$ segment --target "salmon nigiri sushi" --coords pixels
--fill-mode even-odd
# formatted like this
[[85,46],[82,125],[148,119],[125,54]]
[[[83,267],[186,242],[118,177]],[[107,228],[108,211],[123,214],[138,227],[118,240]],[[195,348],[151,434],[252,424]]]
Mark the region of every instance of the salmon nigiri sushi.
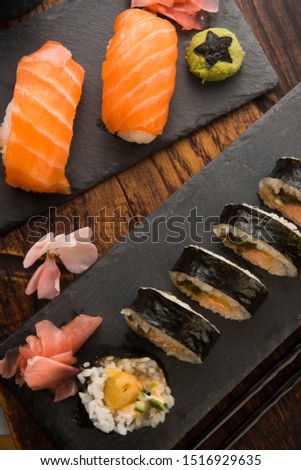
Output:
[[73,123],[82,91],[82,86],[84,79],[84,69],[72,59],[71,52],[58,42],[49,41],[36,52],[22,58],[18,65],[16,82],[13,99],[7,109],[5,118],[1,130],[3,161],[5,167],[7,184],[28,191],[70,194],[70,185],[65,175],[65,168],[68,159],[70,146],[73,135]]
[[102,100],[102,119],[108,131],[128,141],[142,144],[150,142],[162,133],[168,117],[169,105],[175,86],[177,51],[177,36],[175,28],[169,21],[158,17],[151,13],[138,9],[129,9],[124,11],[117,17],[114,27],[115,33],[109,44],[102,70],[103,87]]

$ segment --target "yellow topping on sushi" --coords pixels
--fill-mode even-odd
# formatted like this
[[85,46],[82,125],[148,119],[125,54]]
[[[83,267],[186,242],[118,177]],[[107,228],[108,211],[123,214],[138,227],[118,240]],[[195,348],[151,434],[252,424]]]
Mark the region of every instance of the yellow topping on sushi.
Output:
[[135,376],[129,373],[123,371],[119,368],[110,369],[106,367],[104,370],[108,378],[107,379],[104,388],[104,400],[107,406],[112,409],[119,410],[124,407],[135,402],[138,396],[143,389],[143,386]]

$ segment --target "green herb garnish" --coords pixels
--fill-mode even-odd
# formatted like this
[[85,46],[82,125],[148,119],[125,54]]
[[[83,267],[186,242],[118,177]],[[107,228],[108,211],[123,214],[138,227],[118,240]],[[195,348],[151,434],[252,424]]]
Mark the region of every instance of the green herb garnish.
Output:
[[146,402],[137,400],[135,403],[135,410],[139,412],[140,413],[144,413],[145,411],[145,403]]
[[166,409],[165,405],[159,400],[155,398],[151,397],[148,401],[151,407],[155,408],[161,411],[165,411]]

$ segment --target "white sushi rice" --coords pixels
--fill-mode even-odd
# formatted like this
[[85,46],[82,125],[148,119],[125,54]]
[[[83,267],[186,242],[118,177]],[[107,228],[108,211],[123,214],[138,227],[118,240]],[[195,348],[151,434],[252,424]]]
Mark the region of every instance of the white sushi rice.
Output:
[[6,112],[2,126],[0,129],[0,149],[2,146],[2,155],[3,163],[5,163],[5,158],[7,145],[10,133],[12,121],[13,100],[12,100],[7,107]]
[[[147,357],[137,358],[115,358],[111,356],[103,358],[101,362],[95,366],[88,365],[77,375],[84,391],[78,393],[91,421],[96,428],[106,433],[114,431],[122,435],[126,435],[127,433],[143,427],[150,426],[154,428],[160,423],[164,422],[166,415],[174,404],[174,399],[171,394],[171,391],[167,384],[163,373],[156,362],[152,359]],[[159,383],[155,390],[160,394],[160,398],[167,410],[161,411],[155,408],[150,407],[144,414],[134,410],[134,403],[130,412],[127,406],[126,411],[122,410],[112,410],[106,406],[104,398],[104,389],[107,378],[104,368],[108,368],[113,369],[117,367],[126,372],[132,374],[144,383],[148,378],[150,383],[155,382]]]
[[135,130],[134,130],[126,132],[120,131],[116,132],[118,136],[124,140],[128,142],[133,142],[139,144],[147,144],[153,141],[156,137],[156,135],[143,131]]

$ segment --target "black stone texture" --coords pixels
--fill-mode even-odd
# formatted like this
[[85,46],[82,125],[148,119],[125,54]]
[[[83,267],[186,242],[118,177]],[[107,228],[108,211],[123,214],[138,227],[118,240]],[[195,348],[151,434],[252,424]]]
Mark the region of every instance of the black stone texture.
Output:
[[129,0],[65,0],[65,2],[43,13],[0,34],[0,121],[3,119],[7,105],[12,100],[18,61],[24,56],[31,53],[43,45],[49,39],[61,41],[72,52],[73,56],[86,70],[82,99],[79,105],[74,127],[74,134],[66,174],[71,183],[73,193],[69,196],[48,194],[35,194],[12,188],[5,184],[4,167],[0,172],[0,234],[27,221],[30,217],[43,214],[51,207],[57,206],[90,188],[114,174],[126,169],[180,138],[203,126],[217,117],[239,106],[272,88],[277,83],[277,77],[259,44],[252,34],[234,0],[221,1],[220,13],[211,16],[211,27],[221,26],[234,31],[246,53],[245,62],[237,75],[223,82],[202,85],[201,81],[190,73],[186,64],[185,51],[195,31],[182,31],[178,26],[179,42],[179,57],[177,65],[176,88],[171,102],[169,117],[163,135],[148,145],[130,144],[108,133],[103,127],[99,127],[102,82],[100,76],[101,68],[107,45],[113,34],[113,26],[116,16],[130,5]]

